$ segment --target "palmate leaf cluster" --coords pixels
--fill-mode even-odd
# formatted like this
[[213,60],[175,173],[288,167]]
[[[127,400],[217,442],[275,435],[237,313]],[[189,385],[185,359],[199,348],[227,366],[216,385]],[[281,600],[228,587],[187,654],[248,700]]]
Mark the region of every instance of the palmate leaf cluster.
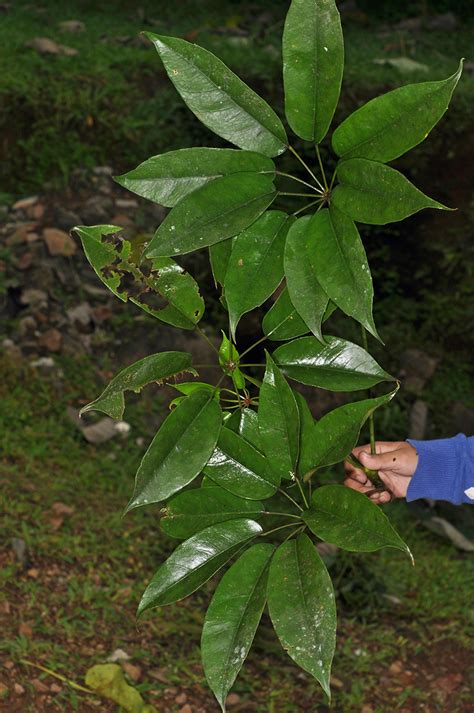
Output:
[[[362,346],[325,333],[325,320],[338,308],[379,339],[372,312],[373,292],[371,273],[356,223],[382,224],[400,220],[424,208],[444,209],[388,164],[425,139],[446,110],[462,68],[445,80],[405,86],[373,99],[346,118],[333,132],[331,143],[338,160],[333,177],[326,177],[318,146],[326,137],[338,102],[343,72],[343,37],[335,0],[292,0],[283,32],[283,71],[286,119],[294,135],[316,146],[315,160],[310,167],[290,144],[283,123],[270,106],[207,50],[180,39],[148,33],[170,78],[187,106],[207,127],[238,148],[187,148],[152,157],[116,181],[135,193],[171,209],[150,241],[124,239],[119,226],[76,227],[93,270],[114,294],[174,327],[198,331],[205,306],[196,283],[175,258],[197,250],[208,250],[216,286],[229,317],[229,333],[223,334],[215,365],[222,375],[217,386],[201,382],[191,354],[165,351],[147,357],[121,371],[98,398],[86,407],[122,418],[126,390],[138,392],[147,384],[173,381],[178,394],[142,460],[127,511],[146,504],[163,507],[162,530],[182,541],[157,571],[139,602],[139,613],[190,595],[229,563],[207,610],[202,637],[202,657],[207,679],[223,710],[227,695],[245,659],[266,604],[281,645],[298,664],[316,678],[329,696],[330,669],[335,645],[336,615],[333,586],[314,542],[321,539],[351,551],[372,551],[387,546],[410,552],[381,510],[365,497],[338,484],[311,488],[317,470],[342,461],[356,445],[361,427],[375,409],[390,402],[396,391],[394,380]],[[273,297],[273,302],[263,317],[261,341],[281,344],[267,351],[261,380],[239,354],[236,332],[241,317]],[[362,391],[382,382],[393,382],[389,393],[340,406],[316,422],[303,398],[290,381],[336,391]],[[281,178],[296,182],[301,206],[292,215],[278,207]],[[277,171],[275,159],[288,149],[307,172],[305,179]]]

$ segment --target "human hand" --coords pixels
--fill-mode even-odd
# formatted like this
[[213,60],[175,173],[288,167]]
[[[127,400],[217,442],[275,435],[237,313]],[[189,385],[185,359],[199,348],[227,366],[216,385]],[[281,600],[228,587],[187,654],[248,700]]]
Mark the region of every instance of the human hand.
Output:
[[364,467],[377,472],[386,490],[374,491],[374,485],[363,470],[355,467],[348,460],[344,463],[346,478],[343,484],[362,493],[370,493],[369,498],[377,504],[388,503],[393,497],[406,497],[407,490],[418,463],[418,455],[416,449],[407,442],[388,442],[376,441],[376,455],[370,455],[370,445],[359,446],[351,452]]

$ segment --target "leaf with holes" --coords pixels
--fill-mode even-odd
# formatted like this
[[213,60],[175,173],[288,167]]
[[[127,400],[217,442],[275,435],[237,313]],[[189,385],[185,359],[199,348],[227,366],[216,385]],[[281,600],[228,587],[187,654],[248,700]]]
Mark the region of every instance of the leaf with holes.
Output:
[[186,372],[197,375],[191,364],[192,358],[190,353],[173,351],[157,353],[144,358],[127,367],[117,374],[98,398],[82,408],[80,414],[93,410],[101,411],[115,419],[122,419],[125,407],[124,392],[129,391],[140,392],[147,384],[154,383],[162,384],[171,377]]

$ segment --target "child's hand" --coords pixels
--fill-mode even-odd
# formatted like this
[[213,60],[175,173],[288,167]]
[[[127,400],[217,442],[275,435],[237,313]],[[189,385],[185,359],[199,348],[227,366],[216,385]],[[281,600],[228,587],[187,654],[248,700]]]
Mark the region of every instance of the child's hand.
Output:
[[365,468],[377,471],[380,478],[387,489],[374,493],[374,486],[363,470],[356,468],[346,461],[344,465],[346,474],[345,485],[363,493],[371,493],[369,498],[378,504],[387,503],[394,497],[406,497],[407,490],[418,463],[418,455],[416,449],[407,442],[387,442],[377,441],[376,446],[376,455],[370,455],[370,445],[359,446],[353,450],[353,454]]

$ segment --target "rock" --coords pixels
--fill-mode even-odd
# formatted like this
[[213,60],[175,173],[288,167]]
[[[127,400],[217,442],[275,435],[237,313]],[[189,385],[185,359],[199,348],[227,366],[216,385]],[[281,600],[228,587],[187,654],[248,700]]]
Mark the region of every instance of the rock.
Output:
[[116,207],[123,210],[134,209],[138,208],[138,202],[134,199],[116,199],[115,202]]
[[330,683],[333,688],[342,689],[344,688],[344,684],[343,681],[332,675],[331,675],[330,679]]
[[230,693],[227,697],[225,703],[226,701],[226,706],[231,707],[239,704],[241,700],[240,696],[238,694],[234,693]]
[[112,176],[114,171],[112,167],[108,166],[97,166],[93,168],[93,173],[97,176]]
[[112,200],[106,196],[96,195],[88,199],[84,205],[81,212],[81,216],[86,224],[99,224],[107,222],[114,209],[114,205]]
[[389,670],[389,672],[393,675],[398,675],[402,673],[404,668],[402,662],[400,661],[395,661],[390,665]]
[[40,237],[38,233],[34,232],[28,232],[26,236],[26,242],[29,243],[33,243],[39,240]]
[[39,679],[37,678],[31,680],[31,683],[35,690],[39,693],[47,693],[49,690],[48,686]]
[[87,302],[83,302],[75,307],[67,310],[66,313],[70,322],[75,323],[79,323],[81,326],[86,327],[90,324],[91,320],[91,305]]
[[69,56],[75,56],[79,54],[77,49],[62,45],[55,42],[49,38],[43,37],[37,37],[25,43],[26,47],[36,50],[40,54],[64,55]]
[[25,688],[21,685],[18,683],[14,683],[13,688],[15,694],[19,695],[23,695],[25,692]]
[[61,515],[70,515],[74,513],[75,508],[59,501],[52,504],[51,508],[56,514]]
[[48,301],[48,297],[46,293],[42,290],[34,288],[27,288],[23,290],[20,296],[20,304],[25,305],[32,306],[37,308],[42,306],[46,306]]
[[474,552],[474,541],[469,540],[465,535],[444,518],[434,516],[428,519],[423,519],[422,523],[427,529],[448,539],[461,551],[468,552]]
[[29,241],[29,234],[36,228],[37,224],[33,222],[21,222],[9,226],[8,231],[12,231],[6,240],[6,244],[9,246],[13,246],[18,244],[25,243]]
[[50,255],[54,256],[58,255],[67,256],[73,255],[77,249],[76,244],[72,238],[64,231],[54,228],[45,228],[43,231],[43,238],[47,246]]
[[19,320],[18,327],[18,331],[21,337],[25,336],[29,333],[35,330],[37,326],[37,322],[32,315],[27,315]]
[[186,693],[183,692],[176,696],[175,701],[178,705],[182,705],[186,703],[187,701],[187,697]]
[[21,622],[19,626],[19,632],[20,636],[23,636],[27,638],[31,638],[33,635],[33,630],[30,624],[26,622]]
[[56,683],[52,683],[50,686],[50,691],[53,693],[60,693],[62,690],[62,686]]
[[68,21],[63,21],[58,23],[58,28],[59,26],[60,31],[74,34],[81,33],[85,31],[85,24],[78,20],[70,20]]
[[12,207],[12,211],[24,210],[36,204],[38,200],[38,196],[31,196],[19,200],[14,203]]
[[67,209],[61,207],[57,207],[55,211],[55,225],[60,229],[67,231],[81,223],[81,218],[74,212]]
[[417,440],[421,440],[425,437],[427,425],[428,411],[428,407],[427,403],[421,400],[417,400],[413,405],[410,411],[409,437]]
[[14,553],[19,564],[23,567],[26,563],[27,558],[26,551],[26,544],[23,539],[14,537],[11,541],[11,545]]
[[400,366],[402,371],[401,376],[411,377],[413,376],[418,377],[427,381],[433,376],[439,363],[439,359],[430,356],[421,350],[415,348],[411,348],[404,351],[400,357]]
[[191,706],[187,703],[185,705],[180,708],[179,713],[193,713],[193,710]]
[[32,220],[36,220],[38,221],[42,219],[45,213],[45,207],[42,203],[38,203],[34,205],[27,208],[26,212],[28,217]]
[[474,409],[466,407],[465,405],[457,401],[453,406],[451,414],[453,434],[461,432],[468,436],[474,436]]
[[92,297],[96,298],[101,299],[109,298],[111,293],[107,289],[94,285],[87,283],[82,284],[82,288],[86,293]]
[[96,444],[104,443],[120,434],[120,427],[116,428],[121,422],[117,422],[108,417],[104,417],[94,424],[82,428],[82,432],[86,440],[91,443]]
[[61,350],[62,342],[62,335],[60,331],[56,328],[52,328],[47,330],[40,335],[38,339],[38,345],[52,352],[58,352]]
[[48,371],[56,367],[53,357],[42,357],[38,359],[31,362],[31,366],[38,369]]
[[38,579],[40,573],[38,569],[36,568],[31,568],[26,571],[27,576],[33,579]]
[[139,681],[142,675],[142,671],[141,668],[128,662],[124,662],[122,665],[123,670],[132,681],[136,683]]
[[107,662],[116,663],[122,661],[126,661],[130,660],[131,657],[122,649],[118,648],[114,650],[114,651],[106,660]]

